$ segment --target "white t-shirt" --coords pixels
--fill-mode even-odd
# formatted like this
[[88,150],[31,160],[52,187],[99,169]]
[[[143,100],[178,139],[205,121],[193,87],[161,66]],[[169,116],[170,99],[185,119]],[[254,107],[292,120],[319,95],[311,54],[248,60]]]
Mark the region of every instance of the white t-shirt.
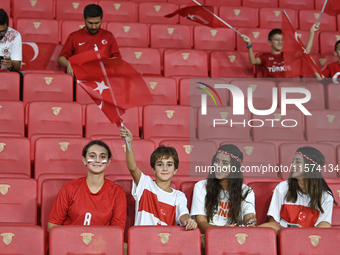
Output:
[[[207,184],[207,180],[202,180],[195,184],[192,202],[191,211],[191,215],[206,215],[205,206],[205,198],[207,193],[206,188]],[[229,206],[229,191],[225,192],[221,191],[219,198],[219,202],[217,210],[214,213],[213,219],[209,223],[213,225],[222,226],[226,224],[231,224],[228,222],[229,216],[228,218]],[[248,189],[252,190],[248,194],[245,200],[241,202],[241,213],[240,217],[242,217],[241,221],[243,221],[245,215],[251,213],[255,213],[255,195],[252,189],[244,184],[242,185],[243,195],[247,192]]]
[[136,201],[135,212],[135,226],[140,225],[172,225],[181,224],[180,217],[185,214],[189,214],[187,207],[187,200],[184,193],[180,191],[173,189],[171,193],[165,191],[159,188],[150,176],[144,175],[142,172],[139,182],[137,186],[133,180],[132,195]]
[[303,227],[312,227],[317,225],[323,221],[329,222],[331,224],[333,205],[333,198],[331,195],[324,191],[322,195],[321,205],[324,211],[322,214],[319,210],[315,210],[309,207],[310,198],[309,195],[303,194],[298,193],[298,195],[296,203],[287,202],[285,198],[288,190],[288,180],[285,181],[281,182],[275,188],[267,215],[273,217],[281,226],[286,227],[288,223],[300,224]]
[[5,51],[8,50],[11,60],[18,61],[22,61],[22,41],[21,36],[19,32],[9,27],[8,28],[5,37],[0,40],[0,56],[4,56],[5,55]]

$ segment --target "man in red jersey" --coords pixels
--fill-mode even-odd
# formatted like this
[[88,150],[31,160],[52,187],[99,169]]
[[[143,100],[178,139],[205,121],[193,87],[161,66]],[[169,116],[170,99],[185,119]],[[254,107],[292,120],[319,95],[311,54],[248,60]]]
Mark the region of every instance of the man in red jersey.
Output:
[[94,47],[95,43],[99,49],[106,47],[104,57],[112,58],[113,57],[121,57],[117,43],[112,33],[108,31],[101,28],[103,13],[102,9],[99,5],[93,4],[89,4],[84,9],[84,13],[85,27],[79,30],[74,32],[69,35],[63,48],[59,55],[58,59],[58,63],[62,66],[67,68],[67,73],[73,75],[74,75],[73,70],[68,59],[72,56],[95,48]]

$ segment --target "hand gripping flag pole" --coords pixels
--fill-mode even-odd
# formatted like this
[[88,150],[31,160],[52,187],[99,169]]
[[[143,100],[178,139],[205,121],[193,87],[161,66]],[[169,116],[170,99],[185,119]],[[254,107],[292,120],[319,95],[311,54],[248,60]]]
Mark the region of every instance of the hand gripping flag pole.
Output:
[[[121,114],[120,116],[119,109],[118,110],[117,105],[115,97],[113,93],[111,85],[106,72],[104,65],[102,61],[100,61],[100,65],[105,78],[106,84],[108,84],[111,95],[116,109],[117,113],[121,120]],[[96,44],[94,44],[94,50],[99,53],[97,53],[97,55],[98,59],[101,60],[101,56],[99,52],[98,51],[98,48]],[[125,141],[128,149],[128,151],[130,151],[129,142],[128,144],[127,137],[125,137]],[[124,124],[123,123],[120,119],[121,127],[124,128]]]
[[319,23],[321,19],[322,14],[323,14],[328,1],[329,0],[325,0],[323,7],[320,14],[317,22]]

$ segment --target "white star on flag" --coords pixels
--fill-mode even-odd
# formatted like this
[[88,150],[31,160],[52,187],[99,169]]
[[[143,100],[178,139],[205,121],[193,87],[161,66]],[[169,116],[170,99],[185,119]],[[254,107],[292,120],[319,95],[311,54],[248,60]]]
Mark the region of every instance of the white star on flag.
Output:
[[92,91],[100,90],[99,91],[100,95],[102,94],[103,90],[108,89],[109,89],[109,87],[105,85],[104,81],[103,81],[100,83],[95,81],[95,83],[96,83],[98,87]]
[[98,104],[98,106],[102,111],[103,102],[102,100],[99,106]]

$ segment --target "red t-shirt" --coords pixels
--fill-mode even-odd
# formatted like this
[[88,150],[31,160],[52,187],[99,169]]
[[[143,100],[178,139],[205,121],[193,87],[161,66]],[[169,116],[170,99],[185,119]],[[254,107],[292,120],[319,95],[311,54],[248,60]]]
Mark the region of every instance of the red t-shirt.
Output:
[[99,50],[106,47],[105,54],[104,56],[109,58],[114,57],[121,57],[117,43],[112,33],[106,30],[100,29],[97,33],[93,34],[87,32],[84,28],[70,34],[66,41],[64,46],[59,55],[60,56],[64,56],[68,58],[72,56],[89,50],[94,49],[94,44],[96,44]]
[[263,72],[264,78],[283,78],[287,77],[285,72],[287,67],[285,66],[283,58],[283,53],[277,54],[267,53],[263,53],[258,56],[259,57],[261,61],[261,65],[259,65],[263,67]]
[[86,181],[86,177],[74,180],[73,180],[65,184],[61,189],[53,205],[48,221],[55,224],[62,225],[105,225],[120,226],[124,231],[125,227],[127,213],[126,194],[122,188],[111,181],[105,179],[104,184],[98,193],[94,194],[89,190]]
[[323,74],[325,78],[334,78],[335,75],[340,75],[340,64],[339,62],[336,62],[329,64],[322,73]]

